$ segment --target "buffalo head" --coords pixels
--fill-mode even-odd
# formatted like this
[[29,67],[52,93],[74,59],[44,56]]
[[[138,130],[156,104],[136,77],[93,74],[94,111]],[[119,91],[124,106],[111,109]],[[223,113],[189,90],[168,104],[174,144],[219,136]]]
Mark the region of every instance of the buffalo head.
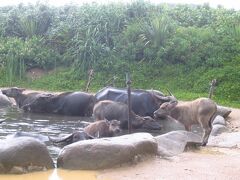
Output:
[[48,112],[48,107],[46,105],[50,102],[50,98],[55,95],[49,94],[41,94],[37,96],[36,99],[29,103],[23,106],[22,107],[23,110],[27,112],[33,112],[37,113]]
[[26,90],[23,88],[12,87],[12,88],[3,89],[2,92],[3,94],[9,97],[13,97],[12,98],[16,97],[21,94],[22,94],[23,90],[24,91]]
[[175,108],[178,103],[178,101],[169,101],[171,102],[166,102],[161,105],[159,109],[154,112],[154,117],[157,118],[165,118],[170,115],[172,110]]
[[116,120],[112,120],[110,121],[106,121],[109,125],[109,131],[114,135],[115,135],[121,132],[120,125],[120,121]]
[[151,117],[149,116],[144,117],[138,116],[137,115],[135,121],[132,122],[133,127],[137,128],[141,128],[151,130],[160,130],[162,127],[160,123]]
[[156,130],[160,130],[162,129],[162,125],[157,121],[151,117],[150,116],[146,116],[145,118],[144,116],[144,121],[142,127],[143,129]]

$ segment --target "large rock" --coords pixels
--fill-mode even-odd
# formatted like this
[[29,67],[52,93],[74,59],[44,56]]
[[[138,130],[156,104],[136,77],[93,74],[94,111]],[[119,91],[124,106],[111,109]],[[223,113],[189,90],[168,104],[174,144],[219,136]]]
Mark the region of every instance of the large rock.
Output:
[[2,92],[0,91],[0,108],[3,107],[8,107],[14,104],[12,102],[6,95],[2,94]]
[[222,106],[217,105],[217,115],[219,115],[225,118],[228,117],[228,116],[232,111],[230,108]]
[[211,132],[210,136],[216,136],[224,132],[227,132],[228,130],[228,129],[225,125],[219,124],[214,124],[212,129]]
[[47,149],[46,145],[39,141],[35,139],[27,137],[20,137],[18,138],[13,138],[0,141],[0,173],[25,173],[33,171],[49,169],[54,168],[53,160],[51,158]]
[[31,132],[27,132],[20,131],[16,132],[12,134],[6,136],[6,139],[10,139],[22,137],[30,137],[38,140],[45,143],[46,144],[50,144],[50,141],[48,136],[40,134],[33,133]]
[[161,156],[173,156],[182,153],[185,149],[185,148],[188,143],[200,145],[202,141],[200,136],[191,132],[179,130],[180,131],[174,131],[158,136],[155,137],[156,141],[157,139],[158,147],[158,154]]
[[213,119],[212,125],[220,124],[225,126],[226,125],[226,121],[225,121],[224,117],[223,117],[219,115],[217,115],[214,120]]
[[208,139],[208,144],[206,145],[211,146],[217,147],[232,148],[240,148],[240,132],[236,132],[226,133],[227,132],[223,133],[217,136],[210,136],[209,141]]
[[117,137],[109,138],[98,139],[88,140],[77,142],[67,146],[65,146],[59,154],[57,161],[57,167],[68,169],[98,169],[107,168],[124,163],[131,161],[137,156],[135,155],[144,154],[157,154],[157,144],[154,138],[151,134],[147,133],[134,133],[136,134],[125,135]]

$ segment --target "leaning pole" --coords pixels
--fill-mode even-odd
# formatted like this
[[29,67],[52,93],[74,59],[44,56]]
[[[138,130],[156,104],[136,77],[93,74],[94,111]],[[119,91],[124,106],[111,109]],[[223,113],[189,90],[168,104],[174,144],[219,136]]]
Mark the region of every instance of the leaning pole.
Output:
[[130,117],[132,116],[130,116],[131,112],[131,83],[130,74],[128,73],[126,73],[126,84],[127,88],[128,100],[128,133],[130,134],[132,131],[132,121]]

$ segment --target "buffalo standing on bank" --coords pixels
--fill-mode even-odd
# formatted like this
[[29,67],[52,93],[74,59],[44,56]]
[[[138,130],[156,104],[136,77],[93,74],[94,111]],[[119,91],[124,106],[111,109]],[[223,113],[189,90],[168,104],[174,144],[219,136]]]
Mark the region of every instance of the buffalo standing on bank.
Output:
[[193,101],[179,103],[177,102],[179,101],[175,100],[169,102],[163,103],[158,110],[154,112],[154,114],[156,118],[161,117],[159,118],[166,117],[173,118],[177,120],[182,123],[187,131],[191,131],[191,126],[194,124],[200,124],[203,129],[203,132],[202,145],[206,145],[208,141],[208,139],[212,129],[212,122],[216,115],[217,109],[216,103],[210,99],[208,98],[199,98]]

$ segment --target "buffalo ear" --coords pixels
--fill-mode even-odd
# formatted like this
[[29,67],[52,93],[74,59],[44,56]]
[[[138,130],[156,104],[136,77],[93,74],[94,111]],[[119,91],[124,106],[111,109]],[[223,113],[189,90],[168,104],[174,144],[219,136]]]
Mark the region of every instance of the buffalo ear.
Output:
[[149,120],[149,121],[153,120],[153,118],[149,116],[144,116],[146,117],[143,117],[145,121]]
[[104,118],[105,122],[109,125],[110,125],[110,121],[108,119]]
[[23,88],[14,87],[12,88],[11,89],[21,93],[27,89]]
[[174,109],[177,105],[178,103],[178,101],[170,101],[167,106],[167,109],[170,110]]
[[44,101],[49,102],[51,97],[53,96],[51,96],[42,94],[41,96],[40,94],[39,98],[38,96],[36,100],[46,100]]

